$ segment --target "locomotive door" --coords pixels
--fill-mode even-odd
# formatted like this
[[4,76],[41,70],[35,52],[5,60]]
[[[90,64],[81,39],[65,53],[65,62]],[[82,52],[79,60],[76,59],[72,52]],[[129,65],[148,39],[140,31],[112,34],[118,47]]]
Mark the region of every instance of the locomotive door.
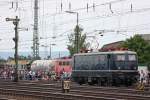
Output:
[[125,54],[118,54],[116,55],[115,56],[115,66],[117,70],[124,70],[125,68],[125,62],[126,58]]

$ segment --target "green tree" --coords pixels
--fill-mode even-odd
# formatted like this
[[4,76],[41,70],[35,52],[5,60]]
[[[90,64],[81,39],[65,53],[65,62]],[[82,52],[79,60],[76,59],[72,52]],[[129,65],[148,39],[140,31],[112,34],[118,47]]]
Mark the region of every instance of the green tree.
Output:
[[10,57],[10,55],[7,60],[14,60],[14,57]]
[[0,57],[0,63],[5,63],[6,61],[6,60]]
[[138,58],[139,65],[140,64],[148,64],[150,61],[150,44],[146,41],[140,36],[138,35],[133,36],[135,37],[131,37],[131,38],[126,40],[122,45],[124,47],[129,49],[130,50],[137,52]]
[[75,37],[78,33],[78,50],[80,51],[82,49],[89,49],[87,48],[91,45],[90,44],[86,42],[86,36],[87,38],[86,34],[81,33],[83,32],[83,28],[79,27],[80,26],[76,26],[74,30],[74,33],[73,33],[68,36],[69,40],[69,45],[67,46],[70,53],[70,57],[71,56],[77,52],[77,48],[75,38]]

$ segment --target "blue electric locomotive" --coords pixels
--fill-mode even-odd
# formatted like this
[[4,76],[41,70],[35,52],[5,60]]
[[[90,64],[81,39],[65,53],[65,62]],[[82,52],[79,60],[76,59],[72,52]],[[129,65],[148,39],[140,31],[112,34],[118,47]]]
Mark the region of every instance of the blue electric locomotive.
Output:
[[101,52],[89,53],[85,53],[75,54],[73,57],[73,66],[72,77],[74,81],[79,83],[80,84],[88,83],[90,84],[107,85],[119,85],[123,84],[127,85],[131,85],[134,83],[136,83],[138,76],[138,65],[137,56],[136,52],[130,51],[111,51],[109,52]]

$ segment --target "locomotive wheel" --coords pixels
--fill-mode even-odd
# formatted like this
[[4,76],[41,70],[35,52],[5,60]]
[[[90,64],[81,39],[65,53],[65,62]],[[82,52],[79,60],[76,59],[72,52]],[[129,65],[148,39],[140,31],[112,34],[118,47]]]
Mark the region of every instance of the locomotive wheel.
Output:
[[112,78],[108,77],[107,80],[107,86],[112,86]]
[[118,86],[118,81],[120,80],[114,79],[113,80],[113,86]]
[[92,82],[88,82],[88,85],[92,85]]
[[99,86],[101,86],[101,81],[99,77],[97,80],[98,87]]
[[86,83],[85,82],[84,78],[78,78],[78,84],[82,85],[82,84]]
[[82,82],[78,82],[79,85],[82,85]]
[[104,86],[105,84],[105,79],[103,78],[98,78],[98,81],[97,79],[98,86]]

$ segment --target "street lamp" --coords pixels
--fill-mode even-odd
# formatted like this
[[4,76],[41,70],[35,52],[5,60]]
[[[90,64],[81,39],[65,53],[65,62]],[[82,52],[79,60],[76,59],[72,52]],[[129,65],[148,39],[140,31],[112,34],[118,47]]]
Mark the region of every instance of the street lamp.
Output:
[[79,15],[78,12],[68,11],[66,11],[66,13],[75,14],[77,14],[77,23],[76,28],[77,26],[77,32],[75,36],[75,39],[76,43],[75,41],[76,45],[76,53],[80,52],[79,51],[79,37],[78,39],[79,35],[79,27],[78,22],[79,20],[78,19]]
[[51,46],[55,46],[57,44],[50,44],[50,54],[49,58],[51,59],[52,58],[51,55],[51,50],[52,52],[51,48],[52,50]]
[[[51,59],[52,57],[51,58],[51,53],[52,49],[51,51],[52,47],[53,46],[57,45],[53,43],[52,44],[46,45],[41,45],[41,46],[46,48],[49,47],[50,47],[50,52],[48,53],[50,53],[48,58]],[[47,54],[47,53],[46,52],[46,54]]]
[[47,59],[47,53],[48,55],[47,50],[48,45],[42,45],[40,46],[45,48],[45,59]]

